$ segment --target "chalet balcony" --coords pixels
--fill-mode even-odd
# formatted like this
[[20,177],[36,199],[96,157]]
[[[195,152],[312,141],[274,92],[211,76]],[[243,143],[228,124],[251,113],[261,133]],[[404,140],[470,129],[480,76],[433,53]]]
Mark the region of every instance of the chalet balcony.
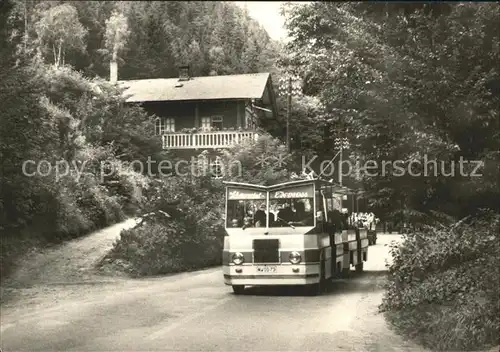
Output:
[[168,133],[162,135],[162,141],[163,149],[205,149],[203,148],[211,149],[228,148],[233,145],[240,143],[246,139],[252,139],[256,140],[258,136],[255,131],[217,131],[215,132],[178,133]]

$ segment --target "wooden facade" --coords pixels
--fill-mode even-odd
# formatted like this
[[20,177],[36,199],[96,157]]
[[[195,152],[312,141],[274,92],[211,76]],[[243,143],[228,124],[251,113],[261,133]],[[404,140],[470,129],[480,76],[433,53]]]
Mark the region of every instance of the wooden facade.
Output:
[[256,74],[186,78],[130,81],[122,81],[122,84],[130,88],[124,93],[129,96],[129,102],[140,104],[152,117],[155,128],[155,134],[161,138],[163,149],[168,150],[191,150],[227,148],[248,138],[257,138],[256,128],[258,119],[267,117],[274,118],[276,109],[275,100],[270,73],[261,74]]

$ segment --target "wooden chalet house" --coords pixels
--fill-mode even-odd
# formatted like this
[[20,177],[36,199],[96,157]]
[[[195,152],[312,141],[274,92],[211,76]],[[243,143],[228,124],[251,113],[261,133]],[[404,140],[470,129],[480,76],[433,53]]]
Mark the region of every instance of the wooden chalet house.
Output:
[[190,77],[189,66],[180,67],[179,78],[161,78],[121,81],[117,81],[117,69],[111,66],[111,81],[117,83],[126,89],[124,93],[127,98],[127,102],[141,104],[148,113],[156,115],[155,124],[155,133],[161,138],[164,150],[182,150],[188,154],[198,154],[204,150],[214,150],[222,148],[226,148],[247,138],[257,138],[256,127],[257,120],[262,117],[275,117],[276,103],[270,73],[263,73],[197,77]]

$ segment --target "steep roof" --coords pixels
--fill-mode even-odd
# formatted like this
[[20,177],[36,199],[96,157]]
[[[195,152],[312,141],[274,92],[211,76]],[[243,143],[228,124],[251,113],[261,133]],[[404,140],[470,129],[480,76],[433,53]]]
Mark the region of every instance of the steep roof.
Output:
[[262,98],[268,81],[270,77],[270,73],[255,73],[253,74],[247,74],[216,76],[198,77],[194,77],[187,81],[179,81],[178,78],[160,79],[144,79],[138,80],[118,81],[119,85],[128,89],[123,93],[127,97],[127,102],[170,101],[208,100],[229,99],[258,99]]

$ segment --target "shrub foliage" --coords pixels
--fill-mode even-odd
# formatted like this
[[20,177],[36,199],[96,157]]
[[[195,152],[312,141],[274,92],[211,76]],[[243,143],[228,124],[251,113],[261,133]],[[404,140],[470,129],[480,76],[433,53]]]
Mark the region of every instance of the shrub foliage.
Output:
[[418,233],[407,235],[404,242],[391,247],[392,263],[389,267],[389,277],[381,309],[386,313],[392,325],[399,331],[434,350],[474,350],[485,346],[498,344],[498,338],[500,330],[500,308],[498,299],[500,295],[500,214],[484,213],[472,220],[465,219],[451,226],[441,228],[429,227]]
[[143,212],[155,215],[146,217],[139,226],[122,232],[113,249],[101,262],[104,269],[114,268],[133,276],[144,276],[165,274],[201,268],[221,264],[224,227],[222,218],[223,200],[223,188],[220,181],[206,177],[170,177],[159,180],[152,180],[145,192]]

